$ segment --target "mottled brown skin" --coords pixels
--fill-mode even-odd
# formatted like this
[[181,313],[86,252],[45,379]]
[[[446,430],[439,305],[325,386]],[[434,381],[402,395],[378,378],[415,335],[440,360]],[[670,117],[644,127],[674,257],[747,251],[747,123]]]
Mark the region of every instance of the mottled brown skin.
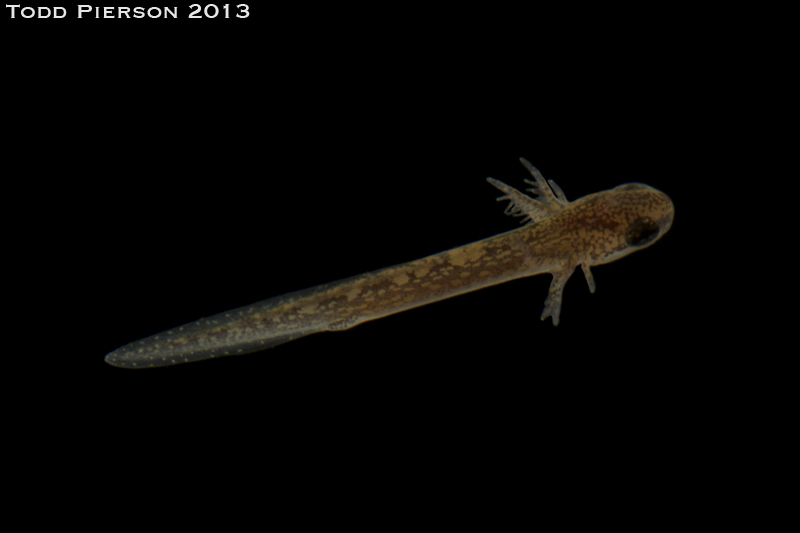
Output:
[[527,217],[532,222],[515,230],[417,260],[274,298],[217,315],[128,344],[108,354],[105,360],[112,365],[131,368],[160,366],[261,350],[317,332],[347,329],[361,323],[516,278],[549,272],[553,279],[541,318],[552,317],[554,325],[558,325],[563,287],[578,264],[582,267],[591,291],[596,288],[589,267],[612,261],[651,244],[670,228],[674,212],[672,202],[664,193],[642,184],[632,183],[587,196],[570,203],[552,180],[549,186],[536,169],[523,159],[523,163],[536,180],[531,189],[539,197],[531,198],[490,177],[489,182],[507,194],[498,200],[511,200],[506,213]]
[[560,263],[571,263],[573,268],[579,264],[586,263],[591,266],[607,263],[639,249],[628,244],[625,239],[627,228],[636,220],[647,217],[654,220],[664,232],[669,229],[673,215],[672,202],[666,195],[646,185],[632,183],[619,186],[613,189],[589,195],[573,202],[559,212],[537,223],[516,231],[524,231],[522,239],[535,254],[559,258]]

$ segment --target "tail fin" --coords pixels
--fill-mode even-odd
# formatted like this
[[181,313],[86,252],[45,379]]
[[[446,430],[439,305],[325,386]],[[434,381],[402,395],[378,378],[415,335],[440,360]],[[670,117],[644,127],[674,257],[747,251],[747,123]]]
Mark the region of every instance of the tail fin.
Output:
[[256,352],[298,339],[302,337],[328,329],[327,324],[317,315],[291,312],[311,299],[328,287],[324,285],[272,298],[261,302],[215,315],[130,343],[106,354],[105,361],[114,366],[126,368],[141,368],[158,367],[219,357]]

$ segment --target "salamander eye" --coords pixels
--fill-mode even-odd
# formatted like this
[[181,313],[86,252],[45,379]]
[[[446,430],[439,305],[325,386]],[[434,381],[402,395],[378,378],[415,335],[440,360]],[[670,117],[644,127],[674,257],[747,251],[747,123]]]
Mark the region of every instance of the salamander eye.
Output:
[[643,217],[633,222],[627,231],[625,237],[629,246],[641,246],[651,242],[659,235],[659,228],[658,224],[648,217]]

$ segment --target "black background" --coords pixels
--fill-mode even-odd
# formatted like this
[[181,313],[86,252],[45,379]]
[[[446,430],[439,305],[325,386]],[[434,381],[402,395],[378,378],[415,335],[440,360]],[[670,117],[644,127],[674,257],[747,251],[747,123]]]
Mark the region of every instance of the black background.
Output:
[[[721,408],[730,375],[742,371],[740,359],[723,359],[708,328],[697,255],[708,244],[698,232],[698,188],[708,176],[706,133],[719,111],[710,80],[719,64],[703,61],[702,38],[702,24],[653,13],[622,13],[606,7],[570,12],[478,8],[435,11],[422,5],[358,8],[334,4],[277,9],[258,3],[246,19],[188,20],[184,4],[178,20],[76,20],[73,4],[66,20],[11,20],[5,11],[7,153],[16,168],[10,212],[17,213],[9,237],[25,296],[18,328],[31,329],[23,358],[36,368],[24,374],[26,409],[19,426],[65,444],[51,468],[69,470],[75,448],[102,472],[96,481],[123,505],[229,493],[252,509],[305,500],[321,490],[323,500],[343,495],[401,520],[422,507],[463,516],[473,500],[497,512],[565,505],[579,497],[636,499],[641,486],[659,498],[679,486],[725,475],[715,429],[746,411],[746,398]],[[618,262],[593,268],[598,291],[591,296],[579,271],[566,287],[560,326],[538,320],[551,276],[518,280],[338,332],[314,335],[262,353],[139,372],[105,365],[102,356],[119,346],[185,322],[280,294],[418,258],[515,228],[518,220],[506,217],[487,175],[523,189],[523,155],[573,199],[635,180],[670,194],[677,209],[672,230],[655,245]]]

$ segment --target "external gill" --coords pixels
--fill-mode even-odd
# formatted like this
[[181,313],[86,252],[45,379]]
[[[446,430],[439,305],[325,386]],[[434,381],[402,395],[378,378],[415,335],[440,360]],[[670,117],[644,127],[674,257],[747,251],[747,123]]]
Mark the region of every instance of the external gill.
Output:
[[487,178],[488,182],[501,191],[506,195],[497,198],[497,201],[510,201],[504,213],[511,216],[525,216],[520,223],[536,222],[545,218],[560,210],[569,203],[560,187],[552,180],[545,180],[540,172],[524,158],[519,159],[536,181],[525,179],[525,183],[532,186],[526,190],[537,195],[536,199],[526,195],[498,180],[491,178]]

